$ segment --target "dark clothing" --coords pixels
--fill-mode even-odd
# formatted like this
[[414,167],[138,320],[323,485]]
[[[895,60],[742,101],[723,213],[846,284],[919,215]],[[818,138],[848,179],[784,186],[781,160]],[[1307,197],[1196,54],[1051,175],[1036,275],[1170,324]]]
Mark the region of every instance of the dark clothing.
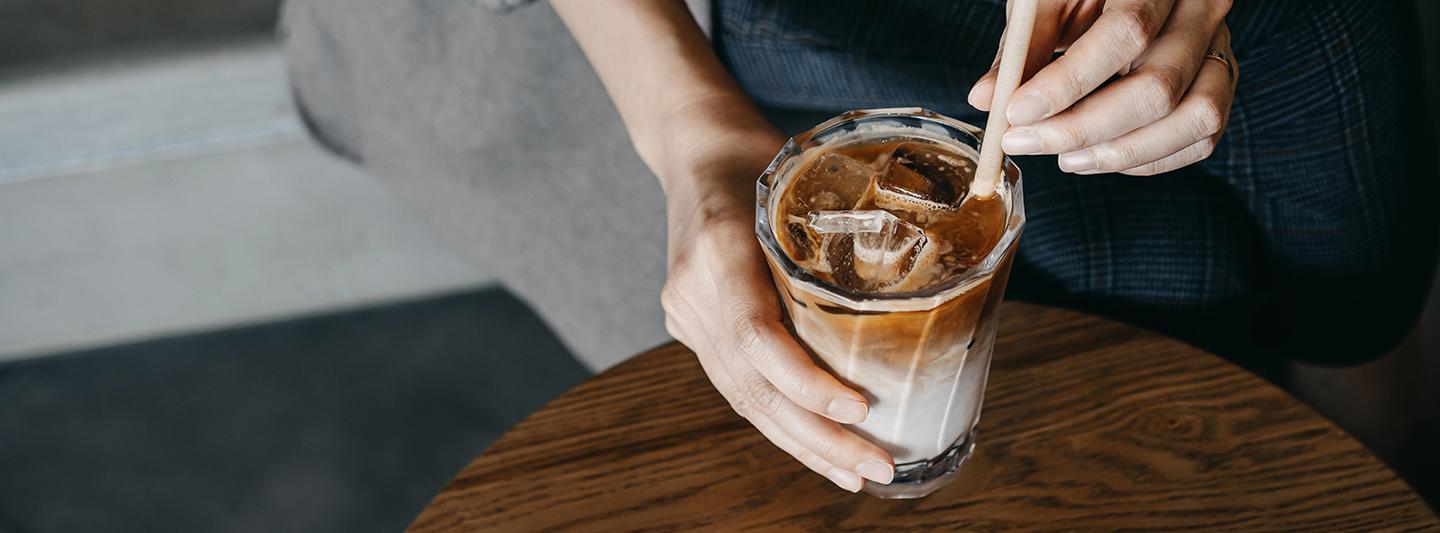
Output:
[[[1029,217],[1009,295],[1102,313],[1177,336],[1258,370],[1293,359],[1339,364],[1361,362],[1382,354],[1411,329],[1425,297],[1436,254],[1434,149],[1425,127],[1411,6],[1391,1],[1241,0],[1229,18],[1241,76],[1228,130],[1213,158],[1159,177],[1077,176],[1059,173],[1053,156],[1021,158]],[[550,7],[543,1],[502,15],[476,2],[396,2],[389,0],[290,0],[285,7],[285,34],[297,99],[318,136],[358,161],[424,209],[440,229],[539,312],[582,360],[597,370],[667,339],[658,293],[665,276],[665,200],[634,152],[598,80]],[[1002,0],[719,0],[710,12],[717,49],[746,90],[795,132],[850,107],[924,106],[979,125],[984,117],[965,103],[970,84],[990,66],[1002,26]]]
[[[1408,2],[1239,1],[1228,18],[1241,75],[1227,131],[1213,157],[1198,165],[1156,177],[1060,174],[1053,156],[1022,158],[1028,216],[1010,296],[1099,312],[1170,333],[1255,368],[1293,359],[1330,364],[1356,363],[1382,355],[1413,329],[1435,267],[1437,178],[1422,94],[1416,39]],[[717,0],[714,35],[723,58],[748,92],[764,105],[831,112],[870,107],[922,106],[980,125],[985,118],[965,102],[971,83],[990,68],[1003,25],[1004,1]]]

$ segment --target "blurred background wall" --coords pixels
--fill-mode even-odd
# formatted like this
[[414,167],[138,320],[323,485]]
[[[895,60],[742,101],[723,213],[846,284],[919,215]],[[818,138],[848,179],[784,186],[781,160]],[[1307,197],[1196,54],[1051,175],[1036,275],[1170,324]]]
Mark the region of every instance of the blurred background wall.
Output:
[[0,271],[0,361],[424,296],[488,283],[482,270],[442,245],[418,215],[359,170],[321,150],[308,139],[289,98],[285,62],[273,39],[278,0],[0,0]]
[[280,0],[2,0],[0,4],[0,65],[26,62],[148,40],[212,39],[238,35],[251,35],[270,31]]

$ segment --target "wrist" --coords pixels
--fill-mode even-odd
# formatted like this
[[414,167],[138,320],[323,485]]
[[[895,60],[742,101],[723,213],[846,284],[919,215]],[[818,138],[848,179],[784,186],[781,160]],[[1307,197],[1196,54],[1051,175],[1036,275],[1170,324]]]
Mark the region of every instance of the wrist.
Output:
[[650,122],[632,133],[632,141],[637,152],[645,163],[657,176],[663,189],[669,193],[672,189],[694,187],[721,177],[743,177],[749,181],[757,178],[787,138],[763,117],[748,99],[742,95],[723,94],[690,101],[655,114]]

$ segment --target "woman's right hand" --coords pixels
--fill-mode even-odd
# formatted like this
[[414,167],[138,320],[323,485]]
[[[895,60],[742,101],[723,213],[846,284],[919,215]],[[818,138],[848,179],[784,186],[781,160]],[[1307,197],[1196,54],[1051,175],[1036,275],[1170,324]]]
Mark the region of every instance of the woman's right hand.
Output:
[[861,422],[869,411],[864,397],[818,366],[785,328],[775,287],[754,232],[754,182],[786,139],[766,124],[759,128],[703,134],[679,147],[687,162],[664,172],[669,230],[669,274],[661,296],[669,333],[696,353],[711,382],[737,412],[780,448],[843,489],[856,493],[866,480],[888,484],[894,476],[893,460],[888,453],[840,424]]

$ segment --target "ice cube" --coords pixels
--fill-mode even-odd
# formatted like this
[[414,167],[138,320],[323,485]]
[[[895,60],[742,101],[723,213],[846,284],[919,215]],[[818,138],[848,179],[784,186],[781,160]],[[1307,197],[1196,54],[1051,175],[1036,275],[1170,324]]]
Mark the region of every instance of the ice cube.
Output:
[[952,211],[958,208],[969,188],[975,169],[974,163],[940,147],[925,143],[905,142],[896,147],[886,169],[875,180],[873,189],[866,197],[866,202],[882,208],[920,213]]
[[881,289],[904,278],[914,266],[916,257],[927,243],[927,238],[921,229],[883,210],[860,211],[827,211],[811,212],[808,226],[820,235],[822,252],[829,271],[836,282],[853,289],[868,291]]
[[872,179],[877,173],[876,169],[852,158],[835,153],[825,153],[805,173],[797,177],[794,186],[793,196],[797,204],[795,212],[800,215],[817,210],[842,210],[851,209],[870,186]]
[[864,232],[871,233],[884,231],[887,223],[896,217],[887,212],[875,210],[869,211],[812,211],[808,217],[808,225],[818,234],[853,233],[859,233]]
[[787,215],[785,223],[785,234],[789,245],[787,249],[793,260],[800,263],[806,263],[814,254],[815,240],[806,226],[806,220],[795,215]]

